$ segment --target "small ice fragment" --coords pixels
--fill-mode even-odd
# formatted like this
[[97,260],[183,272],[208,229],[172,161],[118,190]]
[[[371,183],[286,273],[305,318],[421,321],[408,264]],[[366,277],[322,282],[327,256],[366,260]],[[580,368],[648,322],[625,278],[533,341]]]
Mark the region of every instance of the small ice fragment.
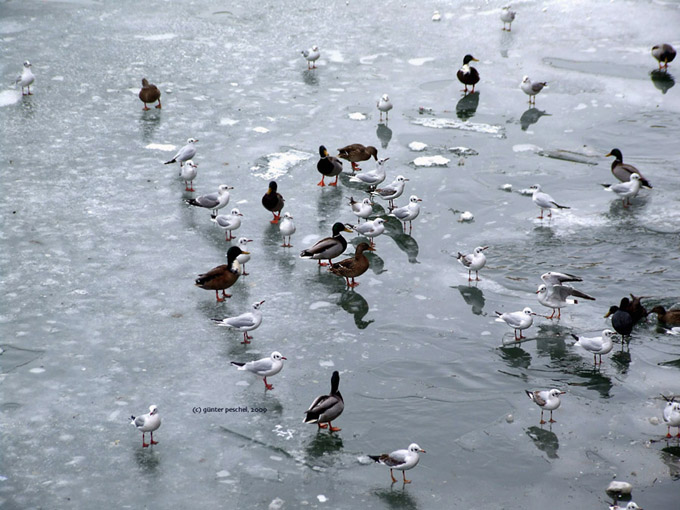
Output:
[[413,58],[408,60],[408,64],[415,66],[421,66],[426,63],[429,62],[434,61],[435,59],[431,57],[424,57],[422,58]]
[[270,130],[264,127],[259,126],[254,128],[253,127],[253,131],[260,133],[268,133],[269,131]]
[[216,473],[216,477],[220,478],[229,477],[230,475],[229,471],[225,470],[222,470]]
[[426,296],[420,295],[415,295],[414,297],[419,300],[426,300],[427,298]]
[[144,147],[147,149],[155,150],[168,151],[173,151],[177,148],[176,147],[175,145],[167,144],[161,144],[151,143]]
[[451,160],[439,155],[434,156],[424,156],[416,158],[413,162],[414,165],[418,167],[446,166]]
[[606,490],[607,493],[617,494],[624,495],[628,495],[632,493],[632,486],[630,483],[621,481],[612,481]]
[[574,106],[574,110],[582,110],[587,108],[588,107],[587,105],[583,103],[579,103],[575,108]]
[[506,422],[509,423],[513,423],[514,421],[514,416],[512,414],[508,414],[505,418]]
[[465,211],[460,215],[459,222],[469,222],[473,220],[474,218],[474,214],[469,211]]
[[408,144],[409,149],[413,151],[418,152],[425,150],[428,146],[427,144],[420,142],[414,141]]
[[30,374],[31,373],[37,374],[45,372],[45,369],[43,368],[37,367],[29,370]]
[[658,425],[659,424],[659,420],[658,417],[654,416],[649,419],[650,424],[654,425]]
[[348,115],[349,119],[354,120],[360,121],[362,120],[366,120],[367,116],[360,112],[354,112],[349,114]]
[[501,189],[504,191],[511,192],[512,190],[512,184],[508,183],[501,185]]
[[332,360],[329,360],[325,361],[320,361],[319,364],[322,367],[332,367],[334,366],[334,362]]
[[328,500],[326,496],[321,494],[319,495],[317,495],[317,499],[322,503],[326,502]]
[[280,510],[283,508],[285,501],[280,498],[276,497],[270,504],[269,503],[268,510]]
[[311,309],[309,310],[315,310],[321,308],[330,307],[332,303],[325,301],[318,301],[316,302],[311,304],[309,308]]

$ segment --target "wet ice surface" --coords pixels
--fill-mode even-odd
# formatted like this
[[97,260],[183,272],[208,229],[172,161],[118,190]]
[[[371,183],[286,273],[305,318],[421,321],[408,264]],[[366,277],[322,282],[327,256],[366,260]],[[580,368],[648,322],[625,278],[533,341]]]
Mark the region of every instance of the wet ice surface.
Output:
[[[662,40],[677,45],[678,5],[658,2],[521,2],[511,34],[500,30],[500,3],[403,6],[401,2],[260,5],[201,1],[191,3],[3,2],[0,33],[6,48],[0,66],[4,83],[11,83],[25,58],[33,61],[35,95],[23,99],[12,89],[0,91],[0,120],[4,129],[1,274],[3,468],[0,498],[10,508],[77,506],[213,507],[441,508],[454,498],[461,507],[496,508],[511,501],[528,508],[605,506],[605,489],[613,478],[633,483],[633,498],[644,508],[670,508],[677,495],[678,443],[655,442],[666,430],[649,419],[661,416],[659,393],[678,393],[679,343],[652,321],[636,328],[629,354],[612,353],[596,371],[589,355],[571,346],[570,334],[602,331],[606,309],[631,291],[668,306],[678,303],[680,209],[677,188],[678,89],[656,76],[649,48]],[[337,189],[315,187],[317,146],[333,149],[355,142],[378,146],[380,156],[389,156],[388,181],[401,173],[410,179],[399,206],[413,193],[424,199],[410,238],[392,217],[357,291],[346,291],[342,280],[296,254],[329,231],[334,221],[355,222],[346,199],[365,196],[344,174]],[[216,305],[213,294],[192,286],[196,275],[224,262],[228,244],[205,210],[188,209],[176,166],[161,165],[189,137],[199,138],[197,193],[213,192],[222,182],[234,186],[229,209],[236,203],[245,216],[239,233],[253,239],[247,277],[237,282],[227,303]],[[526,343],[513,346],[507,326],[493,322],[494,310],[542,309],[533,295],[541,273],[554,268],[583,276],[578,287],[598,300],[565,308],[561,322],[537,319]],[[613,180],[605,154],[615,146],[653,182],[628,211],[599,185]],[[346,408],[332,437],[300,422],[313,397],[328,391],[331,371],[339,369]],[[407,487],[390,488],[387,470],[358,459],[404,447],[415,441],[426,450]],[[274,176],[297,226],[292,249],[282,249],[279,232],[258,202]],[[264,320],[249,346],[240,345],[242,334],[217,327],[208,319],[236,314],[265,298]],[[261,381],[227,363],[268,356],[277,349],[289,359],[266,395]],[[523,390],[550,387],[567,390],[552,429],[538,426],[539,411]],[[153,402],[164,420],[153,448],[143,449],[128,416],[144,413]],[[518,193],[536,182],[570,208],[541,223],[530,197]],[[455,74],[465,53],[475,54],[482,79],[475,95],[461,97]],[[472,286],[454,256],[490,244],[481,283]],[[135,93],[144,75],[162,90],[163,109],[143,112]],[[531,109],[519,85],[523,74],[549,83]],[[395,103],[387,125],[379,124],[375,104],[383,92]],[[317,69],[308,71],[299,51],[315,43],[322,49]],[[193,414],[193,408],[241,406],[268,412]],[[447,166],[415,167],[415,157],[451,159]],[[474,212],[473,222],[457,222],[464,210]],[[442,11],[442,22],[430,22],[434,9]],[[482,478],[492,490],[474,491]]]

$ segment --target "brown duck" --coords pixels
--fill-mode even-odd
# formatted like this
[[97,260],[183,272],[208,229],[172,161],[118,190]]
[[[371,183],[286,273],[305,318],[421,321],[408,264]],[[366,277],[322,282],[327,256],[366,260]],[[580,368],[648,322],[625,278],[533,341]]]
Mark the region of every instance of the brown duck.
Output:
[[280,214],[285,202],[284,198],[277,191],[277,184],[274,180],[269,183],[268,190],[262,198],[262,204],[268,211],[272,212],[274,218],[269,222],[277,225],[280,219]]
[[[355,256],[340,261],[340,262],[332,264],[329,270],[336,275],[345,277],[348,288],[353,288],[360,284],[353,279],[363,274],[369,269],[369,259],[364,255],[363,251],[376,251],[367,243],[362,241],[356,248]],[[352,279],[351,284],[349,278]]]
[[[216,298],[218,302],[224,301],[224,298],[228,298],[232,296],[224,291],[232,286],[238,279],[240,275],[240,268],[236,258],[242,254],[250,254],[246,251],[242,251],[239,247],[234,246],[229,249],[227,253],[227,264],[218,266],[203,274],[199,275],[195,282],[195,285],[206,290],[215,290],[216,294]],[[219,290],[222,290],[222,299],[219,295]]]
[[355,172],[361,170],[355,163],[368,160],[372,157],[377,161],[377,156],[378,152],[376,148],[372,146],[367,147],[360,144],[352,144],[338,149],[338,157],[351,162],[353,171]]
[[144,104],[143,110],[148,111],[150,108],[147,107],[147,103],[154,103],[155,101],[159,101],[155,108],[161,109],[161,100],[160,102],[161,93],[159,89],[154,84],[150,84],[146,78],[142,78],[142,88],[139,93],[139,98]]
[[665,324],[672,325],[680,325],[680,310],[668,310],[667,312],[663,306],[656,306],[651,309],[650,313],[656,313],[658,321]]

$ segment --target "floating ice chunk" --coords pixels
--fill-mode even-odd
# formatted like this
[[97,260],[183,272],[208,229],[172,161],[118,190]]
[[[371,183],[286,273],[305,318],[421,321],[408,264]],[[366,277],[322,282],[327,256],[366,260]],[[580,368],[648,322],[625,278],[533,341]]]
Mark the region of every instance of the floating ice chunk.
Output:
[[54,81],[64,81],[64,76],[59,75],[51,78],[53,82]]
[[366,120],[367,116],[360,112],[355,112],[348,114],[348,116],[351,120],[358,120],[356,121]]
[[230,476],[230,472],[226,470],[222,470],[216,473],[216,475],[217,478],[223,478],[228,477]]
[[316,496],[319,501],[320,502],[324,503],[324,502],[328,501],[328,498],[324,495],[321,494]]
[[470,148],[462,147],[452,147],[447,150],[459,156],[475,156],[479,154],[476,150]]
[[268,133],[270,130],[264,127],[260,126],[253,128],[252,130],[259,133]]
[[501,189],[504,191],[511,192],[512,190],[512,184],[508,183],[501,185]]
[[649,419],[650,424],[654,425],[658,425],[660,423],[658,417],[654,416]]
[[606,491],[608,493],[623,495],[631,495],[633,487],[630,483],[621,481],[612,481],[607,488]]
[[469,222],[473,221],[474,217],[473,213],[469,211],[465,211],[460,215],[459,222]]
[[422,58],[413,58],[408,60],[408,64],[415,66],[422,66],[423,64],[436,60],[432,57],[424,57]]
[[40,367],[36,367],[29,370],[30,374],[31,373],[37,374],[45,372],[45,369]]
[[371,65],[378,57],[387,55],[384,53],[378,53],[380,54],[376,54],[364,56],[359,59],[360,63],[364,65]]
[[0,107],[6,106],[17,103],[22,97],[21,93],[17,90],[7,90],[0,92]]
[[280,510],[283,508],[285,501],[280,498],[276,497],[270,504],[269,503],[268,510]]
[[455,129],[490,134],[498,138],[505,138],[505,132],[504,128],[500,126],[481,123],[463,122],[455,119],[439,118],[423,118],[413,120],[412,123],[426,127],[438,129]]
[[311,158],[311,154],[293,149],[283,152],[279,152],[270,154],[264,157],[262,162],[250,169],[254,171],[254,175],[261,177],[266,180],[276,179],[286,174],[292,168],[296,165]]
[[309,308],[310,310],[314,310],[331,306],[331,303],[326,301],[318,301],[316,302],[311,304]]
[[515,152],[537,152],[542,151],[542,148],[532,144],[517,144],[512,147],[514,153]]
[[579,103],[575,108],[574,106],[574,110],[577,110],[575,111],[586,109],[588,106],[584,103]]
[[434,156],[425,156],[416,158],[413,162],[414,165],[418,167],[448,166],[447,165],[451,160],[439,155]]
[[144,40],[149,41],[156,41],[169,40],[174,38],[177,37],[177,34],[169,33],[164,33],[166,34],[162,34],[150,35],[146,36],[138,35],[134,36],[135,38]]
[[172,151],[176,150],[176,146],[169,144],[161,144],[151,143],[144,147],[147,149],[155,150],[168,151]]
[[239,120],[228,118],[222,118],[220,121],[220,125],[227,126],[232,126],[240,122]]
[[420,142],[414,141],[408,144],[409,149],[413,151],[418,152],[425,150],[428,146],[427,144]]

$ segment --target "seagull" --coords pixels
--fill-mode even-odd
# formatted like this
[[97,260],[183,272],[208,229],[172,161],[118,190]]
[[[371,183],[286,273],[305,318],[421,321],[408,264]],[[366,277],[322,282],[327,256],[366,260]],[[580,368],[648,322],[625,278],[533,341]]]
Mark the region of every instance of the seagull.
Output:
[[370,198],[364,198],[362,202],[358,202],[353,199],[353,197],[350,197],[350,205],[353,213],[358,217],[359,223],[362,217],[367,220],[369,216],[373,213],[373,206]]
[[389,98],[388,94],[383,94],[377,103],[377,107],[380,112],[380,121],[382,121],[382,117],[383,111],[386,115],[386,120],[388,120],[389,111],[393,108],[393,105]]
[[330,394],[318,396],[312,403],[305,413],[305,417],[302,423],[317,423],[319,429],[324,429],[328,427],[330,432],[338,432],[342,429],[332,426],[331,422],[342,414],[344,407],[344,401],[342,396],[338,389],[340,380],[339,371],[334,371],[331,378],[331,389]]
[[541,279],[545,284],[549,286],[556,285],[560,285],[564,283],[573,282],[581,282],[582,278],[570,274],[550,271],[541,275]]
[[377,160],[375,169],[367,172],[363,172],[359,174],[356,174],[350,177],[350,182],[357,182],[369,185],[374,187],[382,183],[386,179],[385,164],[391,158],[382,158]]
[[373,239],[374,238],[384,233],[385,229],[384,225],[385,221],[383,218],[378,218],[371,221],[367,221],[362,224],[356,226],[352,226],[353,230],[359,234],[365,237],[369,238],[371,248],[375,246]]
[[[200,140],[197,139],[189,138],[186,145],[182,147],[172,159],[163,164],[171,164],[180,161],[180,167],[182,167],[185,162],[192,159],[196,154],[197,150],[194,144]],[[180,176],[181,174],[181,168],[180,170]]]
[[241,218],[243,215],[238,208],[233,208],[229,215],[220,215],[212,217],[211,220],[215,222],[219,227],[226,231],[226,235],[225,240],[228,241],[235,239],[232,232],[241,226]]
[[[497,322],[505,322],[510,327],[514,329],[515,339],[517,341],[525,338],[522,334],[522,330],[529,328],[533,322],[533,316],[536,315],[529,307],[525,307],[522,311],[510,312],[506,313],[494,312],[498,315]],[[521,332],[520,333],[518,338],[517,331]]]
[[659,69],[661,69],[663,64],[663,68],[667,70],[668,63],[674,60],[676,54],[676,50],[669,44],[664,43],[662,44],[653,46],[651,52],[654,57],[659,63]]
[[142,87],[138,95],[139,99],[144,103],[143,111],[147,111],[151,108],[148,108],[147,103],[154,103],[156,100],[159,103],[154,108],[160,109],[162,108],[160,99],[161,93],[155,84],[150,84],[146,78],[142,78]]
[[371,195],[379,196],[381,198],[388,201],[390,212],[394,207],[394,200],[402,195],[405,186],[405,182],[410,180],[400,175],[393,181],[393,182],[383,188],[379,188],[371,192]]
[[602,354],[608,354],[613,348],[612,335],[614,335],[614,331],[608,329],[604,329],[600,337],[582,337],[572,334],[572,337],[577,340],[574,345],[578,345],[588,351],[593,353],[594,358],[594,362],[597,366],[597,355],[601,356],[599,364],[602,364]]
[[622,199],[623,207],[626,208],[630,205],[630,199],[635,197],[639,192],[642,184],[640,174],[630,174],[630,181],[611,185],[605,185],[606,189],[615,193]]
[[252,242],[252,239],[248,239],[245,237],[240,237],[237,242],[238,247],[242,250],[242,253],[236,257],[236,261],[239,263],[242,276],[247,276],[248,274],[245,269],[245,265],[251,258],[250,252],[248,249],[247,243]]
[[415,195],[411,195],[409,199],[409,204],[393,209],[389,216],[395,217],[403,223],[403,229],[406,233],[406,222],[409,222],[409,235],[412,231],[412,221],[417,218],[420,212],[420,205],[421,199]]
[[266,301],[263,300],[258,302],[254,302],[252,305],[253,310],[234,317],[229,317],[222,319],[213,319],[218,325],[239,330],[245,335],[242,344],[249,344],[252,336],[248,335],[248,332],[258,328],[262,321],[262,313],[260,310],[261,305]]
[[622,152],[618,149],[614,147],[605,157],[613,156],[615,159],[611,166],[611,172],[619,181],[626,182],[630,181],[630,176],[635,173],[641,176],[641,183],[643,187],[652,188],[651,184],[649,182],[640,172],[635,166],[623,163],[623,159]]
[[[31,70],[32,64],[28,60],[23,63],[23,68],[21,74],[16,78],[15,83],[20,85],[22,90],[22,95],[32,95],[30,89],[30,85],[34,83],[35,77]],[[27,88],[27,93],[24,93],[24,88]]]
[[466,95],[468,91],[467,89],[468,85],[472,85],[472,93],[474,93],[474,89],[476,84],[480,81],[480,76],[476,68],[470,66],[469,63],[472,61],[479,61],[471,55],[467,54],[464,58],[462,67],[457,71],[457,77],[461,83],[465,85],[464,91]]
[[522,81],[520,87],[525,94],[529,95],[529,103],[535,105],[535,96],[540,93],[547,84],[546,82],[532,82],[528,76],[524,76]]
[[667,433],[666,437],[671,438],[672,436],[670,432],[670,427],[678,427],[678,432],[677,437],[680,438],[680,402],[675,402],[674,397],[669,398],[662,395],[662,397],[667,400],[667,404],[663,412],[663,418],[664,422],[667,426]]
[[[511,25],[514,20],[516,16],[516,12],[511,10],[511,6],[509,5],[503,7],[501,13],[500,18],[504,23],[502,31],[503,30],[511,31]],[[508,24],[508,28],[506,30],[505,25]]]
[[525,390],[527,396],[541,408],[541,415],[540,424],[544,424],[546,423],[543,417],[543,413],[546,409],[550,411],[550,417],[549,422],[554,424],[555,420],[552,417],[552,412],[559,407],[561,403],[559,396],[566,393],[557,389],[552,389],[550,390],[541,390],[531,391]]
[[[143,433],[143,447],[147,447],[151,445],[158,444],[158,442],[153,440],[153,432],[159,428],[161,424],[161,419],[158,413],[158,407],[152,404],[149,408],[149,413],[136,417],[131,415],[131,424]],[[151,432],[151,441],[148,445],[145,441],[145,432]]]
[[418,444],[412,442],[407,449],[396,450],[389,454],[375,455],[369,455],[369,458],[377,462],[390,468],[390,474],[393,484],[397,482],[393,475],[393,471],[394,469],[402,471],[403,479],[404,484],[412,482],[405,478],[405,471],[413,468],[419,463],[419,453],[427,453],[420,448]]
[[[197,175],[197,169],[198,165],[191,160],[187,160],[185,166],[180,166],[180,174],[181,178],[185,181],[185,191],[194,192],[193,181]],[[189,183],[191,183],[191,187],[189,187]]]
[[211,209],[213,210],[212,215],[216,216],[218,210],[223,208],[228,204],[230,197],[229,190],[234,189],[233,187],[223,184],[218,187],[218,192],[199,196],[194,199],[190,199],[186,201],[189,205]]
[[541,209],[541,213],[538,219],[543,219],[543,213],[544,209],[549,209],[548,217],[552,216],[551,210],[555,208],[560,209],[569,209],[569,207],[560,205],[556,203],[552,197],[548,194],[541,191],[541,185],[536,184],[528,188],[533,190],[532,199],[536,206]]
[[[282,247],[292,247],[291,241],[291,237],[293,233],[297,230],[293,221],[293,216],[288,212],[286,212],[279,226],[280,231],[283,236],[283,242]],[[286,237],[288,237],[288,243],[286,243]]]
[[269,357],[264,358],[257,360],[244,363],[231,361],[231,365],[238,367],[238,370],[245,370],[253,373],[263,378],[266,390],[271,390],[275,388],[267,382],[267,377],[270,377],[279,373],[283,367],[283,360],[288,359],[283,356],[277,351],[273,351]]
[[609,506],[609,510],[644,510],[634,502],[631,501],[627,503],[625,507],[622,507],[617,504]]
[[439,11],[437,9],[433,14],[431,19],[433,20],[431,21],[437,22],[441,21],[441,15]]
[[473,281],[471,277],[471,272],[473,269],[476,273],[476,281],[480,281],[478,275],[478,271],[484,267],[486,263],[486,258],[483,251],[489,248],[488,246],[482,247],[481,246],[475,248],[472,254],[463,254],[459,252],[457,258],[462,265],[468,269],[469,275],[468,281]]
[[556,309],[558,314],[557,319],[561,318],[561,308],[565,307],[568,303],[578,304],[578,300],[571,298],[572,296],[590,300],[596,299],[567,285],[550,285],[540,284],[536,292],[540,304],[552,309],[552,314],[546,319],[553,319]]
[[[318,45],[313,45],[311,49],[307,50],[302,50],[301,53],[308,63],[308,69],[316,68],[315,62],[319,59],[320,55],[320,51]],[[312,64],[311,66],[310,68],[310,64]]]

